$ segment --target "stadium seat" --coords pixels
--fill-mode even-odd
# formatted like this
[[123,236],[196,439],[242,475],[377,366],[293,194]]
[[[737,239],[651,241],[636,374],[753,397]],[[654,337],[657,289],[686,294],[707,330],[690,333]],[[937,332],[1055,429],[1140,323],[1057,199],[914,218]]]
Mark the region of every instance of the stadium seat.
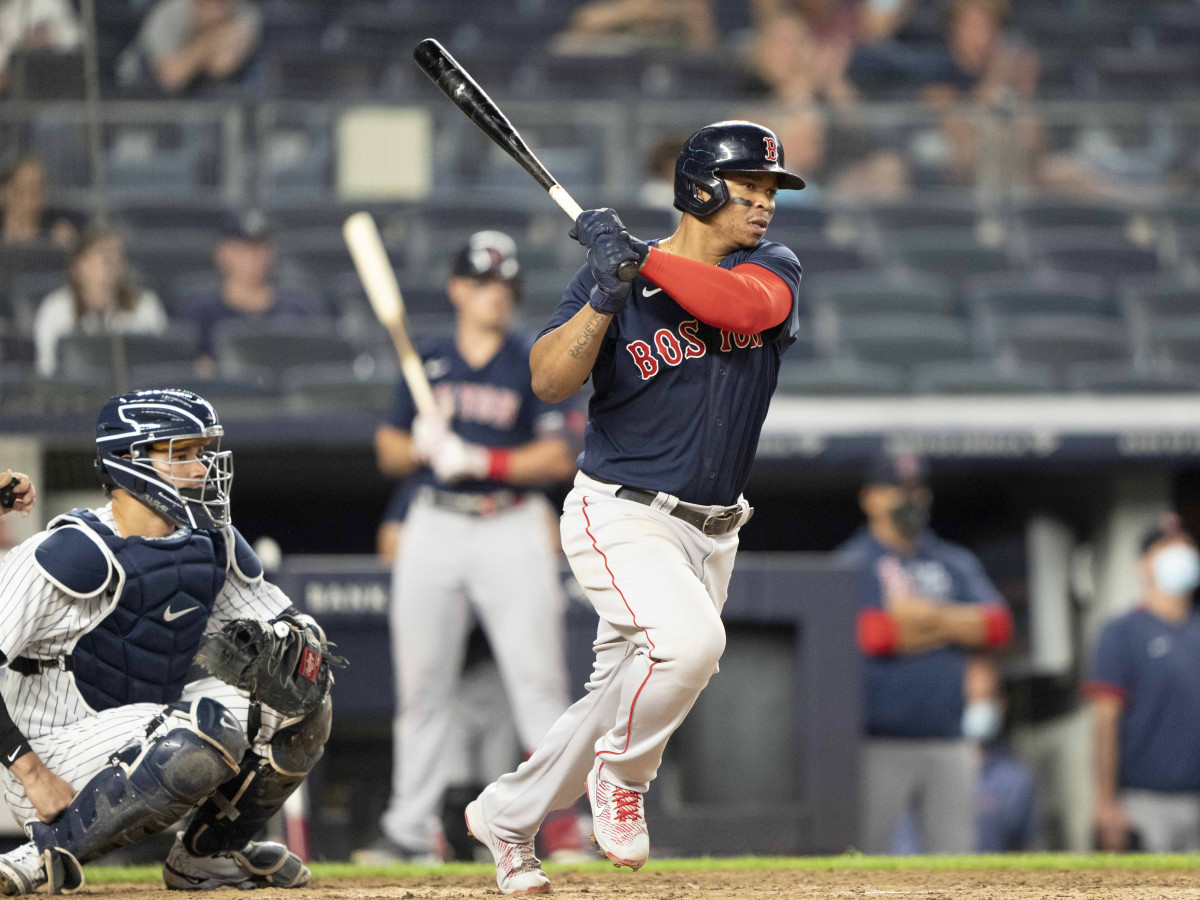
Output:
[[1107,99],[1150,99],[1161,100],[1194,96],[1198,71],[1196,55],[1192,49],[1105,47],[1093,52],[1092,62],[1101,95]]
[[119,355],[123,354],[125,367],[164,363],[189,362],[195,358],[198,350],[197,335],[191,330],[175,324],[168,333],[160,334],[92,334],[70,333],[60,338],[57,347],[57,373],[67,379],[85,379],[89,377],[116,379],[114,371]]
[[836,331],[837,356],[849,356],[862,361],[905,367],[924,362],[953,359],[966,359],[972,356],[972,341],[968,326],[956,317],[927,313],[889,313],[872,316],[848,317],[839,320]]
[[951,313],[956,302],[952,282],[940,276],[893,269],[858,272],[845,272],[825,275],[802,288],[802,292],[812,308],[827,307],[842,315],[905,312]]
[[938,274],[958,279],[977,274],[1011,270],[1019,266],[1005,246],[991,246],[981,243],[971,231],[955,228],[939,228],[917,230],[887,236],[884,246],[885,255],[893,262],[913,270]]
[[1024,227],[1035,231],[1050,228],[1085,228],[1119,231],[1126,228],[1136,211],[1126,207],[1113,204],[1094,203],[1054,198],[1037,198],[1018,203],[1013,210],[1014,217]]
[[870,203],[864,207],[863,212],[882,232],[891,233],[915,229],[946,228],[964,229],[969,232],[973,230],[982,216],[986,214],[978,205],[969,200],[948,200],[880,202]]
[[199,376],[191,363],[163,363],[133,367],[129,370],[128,383],[129,389],[147,389],[175,387],[195,391],[219,409],[222,418],[277,416],[280,412],[280,398],[276,390],[274,372],[247,367],[237,376],[222,375],[210,376]]
[[850,359],[790,360],[786,355],[779,374],[778,391],[784,394],[811,395],[860,395],[897,394],[904,390],[904,374],[896,367]]
[[1030,245],[1030,251],[1036,262],[1061,271],[1095,275],[1108,279],[1114,279],[1157,272],[1160,268],[1159,254],[1155,248],[1136,245],[1123,236],[1094,231],[1086,228],[1073,228],[1039,235]]
[[223,375],[241,376],[248,371],[266,369],[278,377],[287,369],[297,366],[331,363],[352,364],[360,355],[360,351],[338,335],[333,320],[314,319],[243,322],[237,319],[219,323],[214,330],[214,346],[219,372]]
[[1120,284],[1120,294],[1128,313],[1157,317],[1200,314],[1200,277],[1174,273],[1148,277],[1127,279]]
[[963,286],[964,297],[973,314],[999,317],[1032,314],[1093,314],[1117,316],[1122,312],[1113,297],[1111,287],[1104,279],[1088,275],[1036,269],[1013,273],[985,274],[966,279]]
[[1150,320],[1146,332],[1150,353],[1157,358],[1165,358],[1178,363],[1193,364],[1200,365],[1200,315],[1181,315]]
[[949,394],[1015,394],[1052,392],[1058,387],[1052,368],[1031,363],[1015,363],[995,360],[923,362],[912,369],[912,385],[914,393]]
[[832,240],[820,232],[804,229],[777,228],[772,226],[768,234],[768,239],[785,245],[796,254],[800,262],[806,279],[812,279],[816,276],[838,272],[859,271],[873,266],[875,262],[867,251],[858,244],[842,243]]
[[1159,393],[1200,391],[1200,366],[1180,364],[1168,361],[1136,362],[1084,363],[1070,367],[1067,376],[1068,387],[1073,390],[1096,393]]
[[361,373],[354,365],[335,364],[329,365],[295,367],[286,371],[281,380],[283,398],[288,411],[295,414],[341,413],[359,410],[380,413],[390,408],[396,389],[396,379],[389,374]]
[[1130,335],[1126,327],[1108,317],[1090,315],[1041,314],[1009,317],[998,323],[995,334],[997,357],[1061,367],[1076,363],[1127,360],[1131,353]]

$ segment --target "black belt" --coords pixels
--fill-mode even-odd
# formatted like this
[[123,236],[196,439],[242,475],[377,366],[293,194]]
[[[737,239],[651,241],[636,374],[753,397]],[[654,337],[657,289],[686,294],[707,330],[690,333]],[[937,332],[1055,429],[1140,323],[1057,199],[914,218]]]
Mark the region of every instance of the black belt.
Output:
[[8,669],[23,676],[35,675],[50,670],[73,671],[74,665],[72,655],[63,655],[56,659],[39,659],[27,657],[18,657],[11,660],[7,665]]
[[509,510],[524,502],[525,498],[523,493],[511,491],[503,491],[476,494],[463,492],[445,491],[434,488],[428,488],[429,502],[435,507],[467,515],[485,517]]
[[[726,534],[742,523],[742,507],[738,506],[725,507],[722,511],[714,514],[708,514],[677,505],[672,509],[663,511],[686,522],[708,536],[717,536]],[[649,506],[654,504],[658,496],[658,492],[623,486],[614,493],[617,498],[629,500]],[[747,521],[753,511],[751,507],[746,516]]]

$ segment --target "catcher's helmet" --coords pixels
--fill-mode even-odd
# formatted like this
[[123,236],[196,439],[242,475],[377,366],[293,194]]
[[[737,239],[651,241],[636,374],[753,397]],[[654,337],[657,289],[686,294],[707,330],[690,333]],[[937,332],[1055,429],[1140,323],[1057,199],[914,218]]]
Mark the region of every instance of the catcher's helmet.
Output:
[[[127,490],[141,501],[181,526],[202,529],[219,528],[229,524],[229,497],[233,473],[231,452],[218,450],[223,429],[211,404],[193,392],[179,389],[136,391],[113,397],[105,405],[98,416],[96,433],[97,453],[95,464],[97,473],[103,486]],[[208,439],[214,442],[197,457],[206,469],[202,478],[171,477],[174,441]],[[169,444],[165,471],[157,468],[148,457],[149,446],[160,442]]]
[[[694,133],[685,143],[676,162],[674,188],[674,205],[679,210],[700,217],[711,215],[729,200],[729,190],[719,176],[725,172],[777,172],[779,188],[799,190],[805,187],[803,179],[785,169],[782,145],[771,130],[752,122],[732,120],[708,125]],[[703,187],[711,195],[709,200],[700,200],[695,194],[695,187]]]

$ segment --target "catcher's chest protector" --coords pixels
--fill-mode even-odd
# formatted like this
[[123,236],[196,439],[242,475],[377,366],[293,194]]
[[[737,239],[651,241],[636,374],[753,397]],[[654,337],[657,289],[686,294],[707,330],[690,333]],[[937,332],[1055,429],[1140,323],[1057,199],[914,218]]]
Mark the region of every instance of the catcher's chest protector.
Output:
[[72,511],[71,518],[95,531],[114,557],[115,569],[107,589],[115,597],[107,615],[78,640],[72,652],[76,685],[83,699],[96,711],[137,702],[167,704],[178,699],[187,680],[215,599],[226,579],[227,545],[221,532],[197,531],[166,539],[119,538],[88,510]]

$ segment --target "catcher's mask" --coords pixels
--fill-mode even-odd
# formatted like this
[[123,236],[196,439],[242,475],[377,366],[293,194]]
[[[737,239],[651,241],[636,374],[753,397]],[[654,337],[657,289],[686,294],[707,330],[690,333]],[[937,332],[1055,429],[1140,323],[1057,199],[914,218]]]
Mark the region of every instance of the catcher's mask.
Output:
[[[180,526],[201,529],[220,528],[230,523],[229,499],[233,473],[232,452],[218,450],[223,429],[211,404],[190,390],[171,389],[136,391],[113,397],[103,407],[97,421],[97,473],[103,486],[124,489]],[[175,461],[178,444],[193,441],[207,442],[195,459]],[[165,445],[165,459],[152,460],[149,455],[152,445]],[[203,467],[203,475],[184,474],[181,466],[195,467],[198,461]]]

